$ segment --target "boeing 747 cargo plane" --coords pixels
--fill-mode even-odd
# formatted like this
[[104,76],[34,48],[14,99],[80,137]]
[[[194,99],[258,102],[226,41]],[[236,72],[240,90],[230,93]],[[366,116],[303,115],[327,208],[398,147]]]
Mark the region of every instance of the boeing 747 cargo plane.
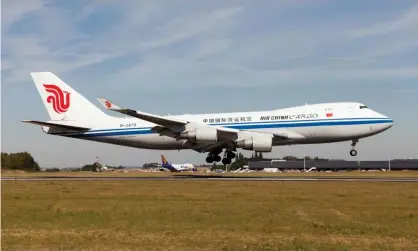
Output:
[[[360,139],[380,133],[390,128],[393,124],[393,120],[377,112],[360,103],[354,102],[322,103],[265,111],[225,113],[198,114],[194,115],[161,116],[118,106],[114,103],[104,98],[99,98],[100,103],[108,110],[127,115],[129,117],[116,117],[108,115],[95,106],[52,73],[48,72],[33,72],[31,76],[50,117],[49,121],[26,120],[22,121],[42,126],[42,130],[47,134],[94,141],[144,149],[172,150],[189,149],[202,153],[208,153],[206,160],[209,163],[222,161],[223,164],[230,164],[235,155],[236,149],[240,149],[262,152],[271,152],[273,146],[303,144],[312,144],[351,141],[350,156],[357,156],[355,146]],[[224,151],[223,158],[219,155]]]

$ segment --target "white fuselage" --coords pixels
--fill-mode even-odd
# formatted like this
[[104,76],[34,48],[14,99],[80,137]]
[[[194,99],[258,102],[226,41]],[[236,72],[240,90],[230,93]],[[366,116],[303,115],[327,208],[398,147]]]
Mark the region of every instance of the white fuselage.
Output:
[[194,166],[192,164],[188,163],[184,164],[171,164],[172,166],[178,170],[185,170],[194,168]]
[[[204,124],[236,129],[245,131],[264,132],[273,134],[277,133],[281,134],[285,133],[301,135],[299,138],[285,139],[276,136],[273,140],[273,146],[283,145],[327,143],[360,139],[377,134],[391,127],[393,123],[391,119],[366,107],[362,103],[348,102],[335,103],[313,104],[269,111],[249,112],[207,114],[168,116],[172,118],[177,118]],[[100,121],[100,125],[87,132],[79,133],[53,133],[58,135],[126,146],[147,149],[176,150],[189,148],[184,145],[185,140],[180,140],[167,136],[162,136],[151,129],[158,125],[135,118],[119,118],[110,116],[104,121]],[[47,126],[43,131],[48,132]]]

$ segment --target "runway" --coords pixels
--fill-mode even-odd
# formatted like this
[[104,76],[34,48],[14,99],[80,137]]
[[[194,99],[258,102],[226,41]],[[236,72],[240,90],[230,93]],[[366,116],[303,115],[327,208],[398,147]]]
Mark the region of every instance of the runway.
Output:
[[80,177],[72,176],[49,176],[27,177],[2,177],[0,181],[174,181],[185,180],[202,181],[206,180],[217,181],[286,181],[293,182],[298,181],[334,182],[351,182],[355,181],[372,182],[418,182],[418,177],[409,178],[405,177],[328,177],[321,177],[315,176],[307,177],[289,176],[283,177],[247,176],[243,177],[235,176],[213,176],[181,175],[175,175],[177,176],[153,177],[121,177],[103,176],[99,177],[89,176]]

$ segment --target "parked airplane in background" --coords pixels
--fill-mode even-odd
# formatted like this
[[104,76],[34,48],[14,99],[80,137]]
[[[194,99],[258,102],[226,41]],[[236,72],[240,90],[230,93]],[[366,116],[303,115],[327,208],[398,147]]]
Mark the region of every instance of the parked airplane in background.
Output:
[[[222,161],[223,164],[230,164],[238,148],[260,152],[272,152],[272,146],[303,144],[329,143],[343,141],[352,141],[350,155],[356,156],[357,152],[354,148],[359,139],[378,134],[393,126],[393,120],[360,103],[354,102],[325,103],[299,106],[268,111],[202,114],[192,115],[162,116],[120,107],[106,99],[102,98],[98,99],[106,109],[130,116],[131,117],[114,117],[104,113],[52,73],[48,72],[33,72],[31,76],[46,108],[51,120],[45,122],[41,121],[25,120],[23,122],[41,125],[44,132],[54,135],[147,149],[171,150],[190,149],[203,153],[208,152],[207,163]],[[224,151],[223,160],[219,155]]]
[[172,164],[167,161],[164,155],[161,155],[162,163],[162,167],[172,172],[190,171],[196,171],[196,168],[192,165],[194,164],[185,163],[187,164]]

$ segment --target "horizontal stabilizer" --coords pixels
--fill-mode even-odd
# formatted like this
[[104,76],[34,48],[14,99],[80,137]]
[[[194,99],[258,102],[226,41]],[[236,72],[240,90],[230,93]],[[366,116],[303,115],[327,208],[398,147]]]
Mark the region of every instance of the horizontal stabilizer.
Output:
[[23,120],[22,122],[34,124],[42,126],[45,126],[54,128],[70,130],[81,131],[87,131],[91,129],[92,128],[89,128],[64,124],[56,122],[48,122],[29,120]]

